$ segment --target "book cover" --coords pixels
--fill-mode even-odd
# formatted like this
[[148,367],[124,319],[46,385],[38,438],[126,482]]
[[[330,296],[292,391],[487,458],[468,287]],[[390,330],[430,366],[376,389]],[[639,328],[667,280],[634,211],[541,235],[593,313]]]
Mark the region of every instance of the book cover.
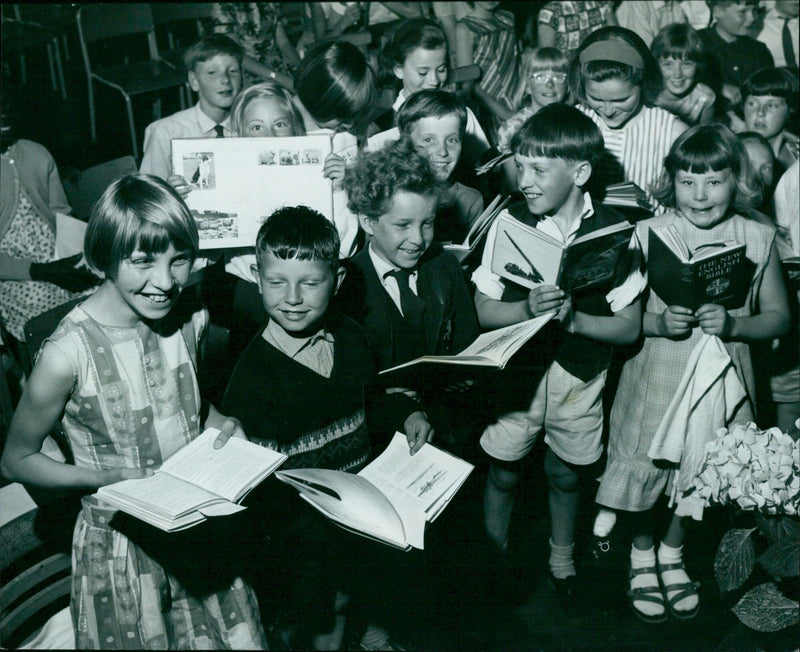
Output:
[[621,222],[579,237],[566,245],[534,227],[525,224],[504,213],[498,219],[498,229],[492,256],[491,271],[528,289],[543,285],[557,285],[567,292],[572,293],[612,281],[616,278],[621,261],[629,246],[634,227],[626,222]]
[[749,287],[748,268],[744,244],[733,242],[712,243],[690,252],[672,224],[665,227],[651,227],[648,236],[648,282],[652,290],[668,305],[678,305],[694,310],[707,303],[719,304],[728,309],[741,307],[745,301]]
[[189,444],[172,455],[152,476],[118,482],[99,488],[95,495],[103,502],[161,529],[169,532],[185,529],[204,521],[209,517],[231,514],[246,509],[238,504],[250,491],[267,477],[287,459],[286,455],[239,438],[231,438],[219,450],[212,447],[220,430],[209,428]]
[[473,465],[427,443],[413,457],[409,452],[406,436],[397,432],[385,451],[357,474],[327,469],[295,469],[276,472],[276,478],[297,489],[304,500],[334,522],[348,530],[401,549],[424,548],[425,523],[432,522],[441,514],[473,469]]
[[477,246],[486,234],[494,221],[500,213],[508,204],[510,197],[502,199],[501,195],[497,195],[494,199],[475,220],[468,231],[467,235],[462,243],[443,243],[443,250],[453,254],[462,263],[467,257]]

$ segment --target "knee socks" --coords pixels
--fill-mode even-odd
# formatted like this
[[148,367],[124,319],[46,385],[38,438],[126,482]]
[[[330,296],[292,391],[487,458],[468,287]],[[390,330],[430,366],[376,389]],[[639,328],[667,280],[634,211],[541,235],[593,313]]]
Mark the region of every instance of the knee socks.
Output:
[[573,558],[574,543],[567,546],[558,546],[553,543],[552,539],[549,540],[550,550],[549,566],[554,577],[558,579],[563,579],[567,577],[577,575]]

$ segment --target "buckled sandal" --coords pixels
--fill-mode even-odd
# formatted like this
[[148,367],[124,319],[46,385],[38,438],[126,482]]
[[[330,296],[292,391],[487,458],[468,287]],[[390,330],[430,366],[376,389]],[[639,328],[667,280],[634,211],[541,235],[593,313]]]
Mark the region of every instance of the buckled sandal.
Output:
[[[650,567],[636,568],[630,567],[629,572],[629,581],[638,575],[647,574],[654,574],[658,580],[659,584],[655,586],[647,586],[628,589],[627,594],[630,605],[635,615],[644,622],[652,624],[665,622],[668,618],[668,614],[666,602],[660,586],[660,579],[656,567]],[[663,614],[653,615],[646,614],[637,609],[634,603],[639,601],[650,602],[661,605],[664,609]]]
[[[662,573],[666,571],[681,570],[686,571],[683,561],[674,563],[658,565],[659,573],[659,581],[662,582],[664,596],[667,600],[667,606],[671,615],[677,619],[682,620],[688,620],[694,618],[699,611],[700,607],[699,597],[697,589],[700,587],[700,582],[692,581],[667,585],[663,584]],[[692,610],[679,610],[675,608],[675,605],[690,595],[698,596],[698,603]],[[677,593],[670,598],[669,593],[677,590]]]

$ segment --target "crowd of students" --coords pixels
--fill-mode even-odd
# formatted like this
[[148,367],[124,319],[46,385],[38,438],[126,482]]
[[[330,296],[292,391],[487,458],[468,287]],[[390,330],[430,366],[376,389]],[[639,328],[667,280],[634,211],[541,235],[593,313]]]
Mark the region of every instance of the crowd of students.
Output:
[[[482,528],[498,559],[505,557],[522,461],[543,436],[551,527],[548,580],[566,610],[580,591],[574,551],[577,514],[586,478],[598,480],[593,536],[605,541],[622,514],[632,522],[628,599],[633,613],[646,622],[693,618],[701,602],[681,559],[688,527],[704,510],[682,494],[687,479],[648,456],[665,414],[700,352],[727,358],[734,385],[702,419],[707,430],[753,420],[798,435],[800,376],[797,341],[798,271],[780,261],[799,257],[797,3],[773,1],[764,19],[765,44],[749,35],[759,4],[754,0],[687,3],[605,2],[548,2],[538,13],[538,46],[522,49],[512,13],[493,3],[369,3],[397,7],[374,52],[336,38],[365,17],[343,3],[308,3],[315,28],[298,55],[271,3],[241,3],[219,11],[210,29],[185,55],[188,81],[199,103],[147,126],[141,170],[110,185],[91,214],[84,246],[93,277],[73,259],[53,263],[54,213],[65,209],[57,171],[44,148],[4,133],[0,275],[0,308],[11,338],[23,339],[23,321],[81,292],[87,293],[43,346],[17,406],[0,465],[4,478],[39,487],[78,490],[84,494],[73,540],[72,615],[78,648],[397,648],[382,624],[377,588],[413,605],[410,583],[418,561],[333,528],[286,487],[269,478],[250,496],[243,516],[227,517],[235,547],[204,534],[203,584],[175,570],[176,549],[165,535],[118,527],[113,512],[89,494],[120,479],[144,477],[208,426],[221,429],[217,445],[241,436],[289,455],[285,466],[358,470],[398,431],[405,433],[412,455],[429,440],[488,467]],[[321,132],[356,134],[360,153],[352,165],[333,152],[318,183],[332,187],[336,220],[303,206],[303,197],[267,217],[252,248],[200,252],[196,225],[183,199],[198,186],[170,169],[170,140],[177,138],[277,138]],[[620,275],[608,284],[572,294],[546,284],[528,291],[491,271],[497,221],[478,251],[461,263],[440,244],[461,241],[495,193],[513,194],[506,215],[563,243],[628,219],[636,224]],[[647,286],[648,230],[671,225],[692,248],[730,239],[743,243],[752,273],[747,297],[740,307],[669,305]],[[445,381],[387,388],[377,372],[424,355],[457,354],[484,331],[550,314],[555,316],[501,371],[487,375],[465,370]],[[216,369],[226,388],[218,409],[201,394],[197,375],[209,320],[230,327],[230,366]],[[626,213],[603,204],[604,188],[618,181],[634,182],[646,192],[653,211]],[[67,464],[41,453],[42,443],[60,419],[73,457]],[[447,83],[452,68],[476,63],[482,75],[457,89]],[[669,523],[653,523],[653,508],[666,493],[674,502]],[[376,114],[381,83],[397,93],[390,112]],[[370,149],[366,139],[384,127],[398,130],[382,147]],[[779,19],[793,30],[776,46],[773,23]],[[488,174],[476,176],[475,167],[495,159]],[[617,382],[606,384],[615,363],[622,370]]]

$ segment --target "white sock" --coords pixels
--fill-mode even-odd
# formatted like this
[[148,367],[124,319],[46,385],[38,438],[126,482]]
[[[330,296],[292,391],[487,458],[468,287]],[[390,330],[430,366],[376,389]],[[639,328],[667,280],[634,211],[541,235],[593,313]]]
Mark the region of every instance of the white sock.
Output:
[[574,543],[567,546],[556,546],[550,538],[549,543],[551,552],[550,553],[549,563],[550,569],[554,577],[558,579],[564,579],[570,576],[576,576],[576,571],[573,557]]
[[[682,546],[675,548],[669,546],[662,541],[660,544],[658,552],[658,559],[659,565],[678,563],[682,561]],[[662,581],[665,587],[677,584],[690,584],[691,581],[684,569],[678,569],[661,572]],[[685,597],[672,606],[677,611],[691,611],[698,605],[698,597],[695,593]],[[667,598],[668,600],[683,590],[678,588],[677,590],[667,591]]]
[[[653,546],[647,550],[640,550],[633,546],[631,547],[631,568],[635,569],[652,567],[655,568],[656,562],[655,550]],[[660,593],[657,574],[654,572],[635,575],[631,578],[630,583],[631,589],[646,588],[652,588],[654,596]],[[646,600],[634,600],[633,603],[635,609],[648,616],[659,616],[665,613],[665,606]]]
[[595,536],[604,538],[609,536],[616,522],[617,516],[614,511],[604,508],[600,508],[594,523],[593,529],[593,533]]

